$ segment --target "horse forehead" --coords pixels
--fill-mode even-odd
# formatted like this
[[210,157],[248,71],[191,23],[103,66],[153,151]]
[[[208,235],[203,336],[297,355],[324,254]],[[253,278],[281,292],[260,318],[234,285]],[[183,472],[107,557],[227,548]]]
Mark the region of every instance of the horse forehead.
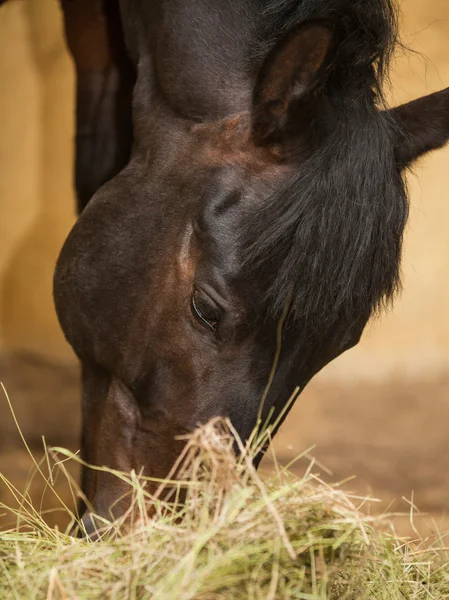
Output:
[[201,123],[193,125],[192,133],[203,150],[202,157],[206,165],[215,166],[235,165],[251,174],[261,174],[266,172],[269,177],[285,169],[285,159],[280,145],[259,146],[255,144],[252,135],[252,126],[250,114],[245,112],[236,114],[228,118],[211,123]]

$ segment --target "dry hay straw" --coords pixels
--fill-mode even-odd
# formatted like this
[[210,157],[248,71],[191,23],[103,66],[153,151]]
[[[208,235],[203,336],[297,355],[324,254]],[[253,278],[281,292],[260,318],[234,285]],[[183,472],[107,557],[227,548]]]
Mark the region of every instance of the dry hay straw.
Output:
[[[97,520],[101,527],[101,539],[97,541],[75,538],[70,535],[70,528],[79,523],[75,513],[69,528],[64,532],[49,528],[28,497],[13,489],[19,503],[18,510],[3,506],[15,520],[14,526],[0,535],[0,599],[131,599],[156,598],[160,600],[197,599],[201,600],[278,598],[312,600],[338,599],[371,600],[449,598],[449,571],[442,537],[433,544],[411,543],[381,531],[378,524],[388,516],[368,517],[359,510],[371,500],[344,493],[339,487],[325,484],[313,472],[313,463],[300,478],[278,467],[270,480],[262,481],[252,464],[255,453],[268,442],[270,433],[256,434],[244,445],[227,420],[215,419],[185,438],[185,447],[167,481],[155,481],[133,472],[127,474],[100,467],[127,482],[132,500],[128,513],[118,521]],[[49,470],[64,469],[65,460],[81,460],[61,447],[47,452]]]

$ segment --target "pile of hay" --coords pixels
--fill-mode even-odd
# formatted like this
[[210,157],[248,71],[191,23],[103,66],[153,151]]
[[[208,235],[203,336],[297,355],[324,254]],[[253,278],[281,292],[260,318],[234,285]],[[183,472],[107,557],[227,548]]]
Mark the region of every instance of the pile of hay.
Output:
[[[198,430],[188,440],[185,452],[179,462],[182,482],[176,486],[166,486],[153,496],[146,492],[146,481],[134,473],[127,477],[133,495],[132,526],[125,529],[106,523],[103,538],[95,542],[71,537],[68,533],[49,528],[27,498],[22,496],[19,510],[3,507],[15,518],[16,526],[0,535],[0,599],[34,599],[133,599],[154,598],[160,600],[265,599],[340,600],[449,599],[449,557],[443,548],[407,544],[391,534],[382,533],[377,520],[363,515],[358,508],[365,502],[321,482],[309,470],[301,479],[278,469],[269,481],[262,481],[252,467],[251,450],[245,449],[237,461],[232,450],[233,439],[227,423],[216,421]],[[53,455],[66,459],[68,453],[58,448]],[[181,488],[186,502],[176,503]]]

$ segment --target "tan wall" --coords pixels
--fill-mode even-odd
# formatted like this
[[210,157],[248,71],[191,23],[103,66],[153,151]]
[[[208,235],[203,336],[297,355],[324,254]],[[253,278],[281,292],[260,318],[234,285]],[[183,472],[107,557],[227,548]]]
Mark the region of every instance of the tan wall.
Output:
[[[52,306],[51,291],[52,272],[59,249],[73,221],[72,161],[73,111],[73,71],[63,43],[60,14],[55,0],[12,0],[0,9],[0,163],[0,347],[32,350],[54,358],[70,361],[71,353],[60,333]],[[383,378],[389,375],[431,377],[449,369],[449,148],[422,161],[410,179],[412,206],[404,259],[404,294],[392,313],[372,325],[361,344],[325,370],[322,377],[348,379]],[[428,58],[403,53],[398,58],[393,75],[392,102],[402,102],[449,85],[449,6],[446,0],[403,0],[403,38],[406,44]]]
[[73,101],[74,80],[71,64],[64,45],[59,11],[55,0],[13,0],[0,8],[0,160],[0,341],[4,348],[22,348],[65,360],[72,354],[62,337],[53,308],[51,293],[53,268],[60,248],[73,221],[72,161]]

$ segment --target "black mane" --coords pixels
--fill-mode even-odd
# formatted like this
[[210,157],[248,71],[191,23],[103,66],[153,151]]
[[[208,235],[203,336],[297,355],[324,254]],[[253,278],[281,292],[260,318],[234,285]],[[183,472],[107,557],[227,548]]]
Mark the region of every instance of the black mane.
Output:
[[253,215],[245,239],[247,251],[246,263],[255,278],[259,278],[265,290],[265,299],[272,314],[279,315],[292,292],[291,315],[302,327],[325,334],[340,324],[349,325],[362,316],[368,317],[390,300],[400,286],[400,262],[403,232],[408,212],[404,183],[395,165],[394,148],[395,127],[387,112],[378,109],[383,104],[382,85],[396,40],[396,15],[391,0],[303,0],[303,2],[272,2],[266,11],[267,31],[278,32],[306,19],[326,18],[336,25],[339,37],[339,49],[321,99],[322,110],[316,115],[315,137],[319,139],[288,183],[262,206],[257,215]]

